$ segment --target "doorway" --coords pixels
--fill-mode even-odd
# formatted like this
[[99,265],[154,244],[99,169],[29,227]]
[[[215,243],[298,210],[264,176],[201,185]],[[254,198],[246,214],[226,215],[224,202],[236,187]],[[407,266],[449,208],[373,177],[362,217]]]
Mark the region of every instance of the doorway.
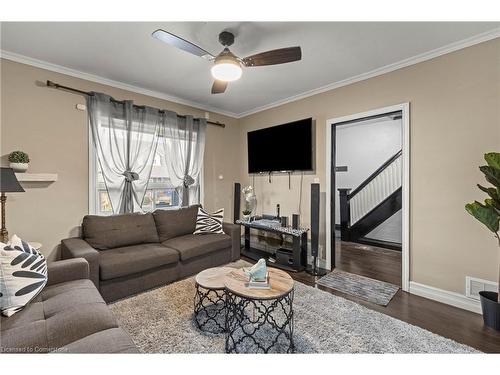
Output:
[[409,285],[409,104],[406,103],[333,119],[327,121],[326,167],[327,187],[326,218],[326,230],[327,268],[332,269],[336,268],[349,272],[400,285],[403,290],[408,291]]

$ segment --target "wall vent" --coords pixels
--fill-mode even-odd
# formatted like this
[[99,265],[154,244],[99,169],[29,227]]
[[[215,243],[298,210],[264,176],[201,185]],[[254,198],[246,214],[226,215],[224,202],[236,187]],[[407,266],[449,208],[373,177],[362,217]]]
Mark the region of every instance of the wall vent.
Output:
[[498,283],[482,279],[466,276],[466,296],[473,299],[478,300],[480,299],[479,292],[482,291],[489,291],[498,292]]

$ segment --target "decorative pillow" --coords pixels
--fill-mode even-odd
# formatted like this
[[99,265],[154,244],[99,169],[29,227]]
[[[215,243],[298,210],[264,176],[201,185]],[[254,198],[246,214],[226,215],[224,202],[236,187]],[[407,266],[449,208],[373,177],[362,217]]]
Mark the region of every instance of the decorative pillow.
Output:
[[6,316],[10,316],[19,311],[38,295],[47,283],[47,264],[45,258],[35,249],[15,235],[14,235],[8,245],[0,242],[0,305],[1,313]]
[[222,225],[223,219],[224,209],[220,209],[213,213],[212,214],[208,213],[199,206],[197,217],[195,230],[193,234],[222,234],[224,233]]

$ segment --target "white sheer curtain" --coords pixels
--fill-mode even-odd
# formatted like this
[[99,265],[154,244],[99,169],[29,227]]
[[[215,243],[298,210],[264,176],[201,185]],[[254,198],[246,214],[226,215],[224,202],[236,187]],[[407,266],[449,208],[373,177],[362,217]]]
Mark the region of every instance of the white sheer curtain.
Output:
[[179,194],[181,206],[186,206],[192,204],[199,203],[199,180],[203,162],[205,141],[206,123],[206,119],[193,119],[193,116],[178,117],[175,112],[165,111],[161,128],[159,146],[163,148],[162,156],[167,167],[169,178]]
[[114,214],[141,211],[141,207],[151,172],[158,141],[160,126],[163,117],[158,109],[147,107],[140,107],[134,106],[132,101],[119,102],[107,95],[99,93],[94,93],[87,97],[87,106],[93,140],[106,187]]

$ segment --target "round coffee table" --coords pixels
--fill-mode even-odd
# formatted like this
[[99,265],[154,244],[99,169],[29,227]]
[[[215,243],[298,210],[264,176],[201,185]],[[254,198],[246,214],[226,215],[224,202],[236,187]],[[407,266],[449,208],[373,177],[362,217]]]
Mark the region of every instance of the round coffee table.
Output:
[[225,324],[226,310],[224,277],[235,268],[223,267],[217,267],[204,270],[196,275],[195,280],[196,291],[194,301],[194,319],[199,329],[203,331],[214,333],[220,333],[225,331]]
[[254,352],[253,353],[285,352],[289,353],[294,351],[293,332],[293,307],[294,281],[286,272],[273,268],[268,268],[271,289],[251,289],[246,286],[248,278],[241,269],[233,270],[225,276],[226,300],[226,326],[225,349],[226,353]]

